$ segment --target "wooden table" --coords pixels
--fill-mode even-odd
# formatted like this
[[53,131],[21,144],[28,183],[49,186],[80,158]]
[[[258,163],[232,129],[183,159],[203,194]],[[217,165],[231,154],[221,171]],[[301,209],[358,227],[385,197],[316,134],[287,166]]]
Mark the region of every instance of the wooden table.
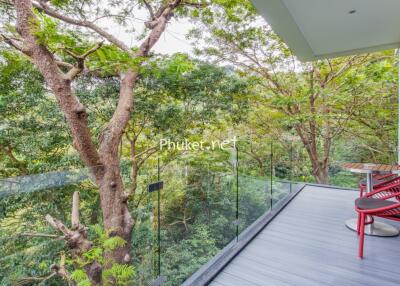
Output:
[[[367,179],[366,186],[366,192],[368,193],[373,190],[372,178],[373,174],[380,173],[400,173],[400,166],[396,165],[390,165],[367,163],[348,163],[343,165],[343,168],[348,170],[354,173],[365,174]],[[366,226],[365,230],[365,234],[375,236],[395,236],[399,235],[399,230],[388,224],[380,222],[374,221],[374,223]],[[350,219],[346,221],[346,226],[351,229],[355,231],[357,230],[357,219]]]

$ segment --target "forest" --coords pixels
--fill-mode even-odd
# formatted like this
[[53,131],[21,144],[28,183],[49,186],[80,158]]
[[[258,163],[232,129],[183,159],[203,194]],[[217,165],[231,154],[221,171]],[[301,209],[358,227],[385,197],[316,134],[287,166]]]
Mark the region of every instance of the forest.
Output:
[[[134,1],[112,0],[5,0],[0,4],[0,285],[146,285],[162,275],[165,285],[177,286],[205,264],[261,215],[269,210],[298,184],[306,182],[356,188],[359,178],[341,169],[343,162],[396,163],[397,125],[398,58],[395,50],[306,63],[300,62],[258,14],[248,0],[142,0]],[[153,51],[167,29],[173,30],[177,21],[186,21],[193,26],[185,37],[193,44],[193,52],[164,54]],[[166,142],[202,142],[204,149],[162,148]],[[106,29],[109,24],[120,27],[135,39],[130,45]],[[149,192],[149,185],[160,181],[164,182],[161,190]],[[212,146],[214,142],[225,142],[224,146]]]

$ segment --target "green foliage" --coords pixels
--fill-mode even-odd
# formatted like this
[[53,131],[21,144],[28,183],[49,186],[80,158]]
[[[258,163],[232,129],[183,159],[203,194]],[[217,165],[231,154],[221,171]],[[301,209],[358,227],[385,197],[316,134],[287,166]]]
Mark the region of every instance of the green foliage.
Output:
[[53,170],[62,166],[67,166],[71,164],[69,156],[65,156],[66,151],[69,147],[69,137],[63,122],[63,118],[54,100],[46,94],[42,77],[25,57],[6,50],[1,50],[0,76],[0,111],[2,118],[0,125],[0,164],[0,175],[7,177],[29,173],[34,173]]
[[87,281],[87,277],[85,272],[83,270],[79,269],[74,271],[71,274],[71,279],[72,279],[78,283],[80,283],[84,281]]
[[111,237],[103,241],[103,246],[106,251],[111,251],[124,246],[126,245],[126,241],[123,239],[117,236],[113,237]]
[[71,1],[72,0],[51,0],[50,2],[56,6],[59,7],[67,6]]
[[77,282],[77,286],[91,286],[92,285],[89,280],[84,280],[78,283]]
[[[250,74],[254,79],[259,96],[250,101],[252,108],[247,119],[242,117],[240,130],[242,141],[267,135],[284,145],[290,143],[283,138],[296,136],[308,151],[308,159],[316,179],[321,183],[327,182],[327,164],[331,159],[331,148],[352,125],[360,127],[360,122],[366,123],[365,111],[370,107],[375,110],[373,117],[384,119],[386,114],[392,112],[393,101],[392,92],[395,85],[390,79],[396,79],[393,52],[391,51],[367,55],[304,63],[299,62],[284,43],[249,5],[251,1],[232,1],[233,8],[215,10],[211,18],[200,18],[198,24],[190,34],[197,46],[202,46],[202,49],[197,49],[197,54],[219,62],[228,62],[235,66],[241,75]],[[247,146],[251,147],[250,157],[263,169],[262,161],[266,158],[265,147],[261,144],[255,144],[248,141]],[[393,127],[390,132],[384,132],[386,137],[384,145],[388,155],[384,162],[393,154],[393,149],[387,142],[394,142]],[[364,128],[351,131],[359,137],[365,137]],[[382,105],[382,90],[389,99]],[[367,133],[382,129],[375,125]],[[272,118],[270,113],[281,113],[280,117]],[[377,109],[377,104],[383,108]],[[221,5],[225,5],[222,0]]]
[[167,249],[163,256],[165,260],[163,261],[165,266],[164,273],[169,278],[166,283],[166,285],[179,285],[189,276],[193,273],[200,267],[209,261],[212,257],[218,253],[218,249],[215,245],[215,241],[211,236],[209,229],[204,225],[194,226],[193,235],[188,238],[183,240]]
[[[117,285],[125,286],[130,285],[132,284],[132,280],[135,276],[135,270],[133,266],[123,265],[117,264],[113,264],[111,268],[105,270],[103,274],[103,279],[108,282],[111,278],[116,280]],[[105,285],[108,285],[106,281]],[[109,284],[112,285],[114,284]]]
[[65,30],[60,28],[58,22],[52,18],[42,13],[38,12],[36,14],[38,17],[38,25],[37,30],[35,34],[38,39],[41,43],[46,44],[51,49],[58,50],[62,50],[66,48],[73,49],[80,43],[82,44],[82,40],[79,38],[79,34],[70,30]]
[[[369,59],[333,79],[327,84],[321,81],[331,73],[340,71],[349,58],[305,64],[295,61],[290,51],[268,26],[262,25],[249,0],[217,0],[202,10],[186,7],[178,9],[175,16],[193,18],[198,22],[191,36],[206,45],[206,49],[197,51],[198,55],[207,56],[210,61],[201,61],[184,54],[168,56],[152,55],[148,59],[136,58],[107,43],[88,57],[85,66],[89,71],[77,79],[73,85],[80,101],[87,107],[89,126],[95,144],[112,116],[119,97],[120,74],[131,68],[141,73],[134,92],[135,108],[119,149],[122,176],[127,190],[134,189],[129,205],[135,220],[132,245],[132,265],[120,265],[105,260],[105,253],[126,246],[127,242],[119,236],[112,236],[103,229],[99,194],[90,180],[59,188],[1,198],[0,205],[0,267],[0,285],[10,285],[22,277],[39,277],[49,273],[49,268],[67,248],[62,242],[18,236],[22,232],[53,232],[42,220],[48,212],[69,225],[71,193],[78,189],[81,193],[81,222],[89,228],[89,239],[94,242],[93,247],[79,258],[69,258],[67,267],[77,285],[91,285],[83,268],[95,260],[103,266],[113,264],[103,272],[105,284],[114,279],[118,285],[146,285],[157,275],[157,205],[154,195],[149,195],[145,186],[157,179],[155,156],[161,159],[161,176],[166,186],[161,195],[161,272],[168,277],[167,285],[178,285],[227,245],[236,235],[236,181],[234,175],[234,154],[231,149],[199,152],[173,152],[157,150],[161,137],[177,141],[184,139],[209,141],[238,136],[240,176],[239,181],[240,230],[244,229],[270,208],[270,201],[276,202],[288,193],[287,183],[275,182],[270,197],[270,179],[312,181],[313,172],[308,154],[292,127],[314,123],[319,127],[316,146],[320,153],[323,148],[322,134],[327,130],[324,126],[329,122],[335,128],[345,121],[342,132],[335,136],[330,155],[330,175],[332,184],[352,186],[360,179],[340,170],[341,162],[358,161],[395,162],[396,70],[392,51],[370,55]],[[0,59],[0,176],[6,178],[83,167],[70,142],[70,136],[63,117],[39,73],[26,58],[3,48]],[[36,34],[40,42],[47,45],[65,63],[76,64],[74,55],[82,55],[100,39],[79,29],[70,30],[62,23],[36,11],[38,18]],[[54,0],[52,4],[63,13],[77,15],[90,11],[91,19],[118,14],[113,19],[124,25],[129,23],[129,11],[137,4],[143,8],[144,1],[111,2]],[[46,285],[65,285],[65,280],[47,280]],[[314,111],[310,105],[310,96],[318,93]],[[155,7],[163,1],[147,1]],[[346,120],[348,113],[354,113],[352,119]],[[302,112],[289,113],[296,107]],[[133,171],[133,166],[138,166],[137,175]],[[17,32],[11,26],[10,33]]]
[[121,72],[125,72],[129,69],[137,69],[143,60],[142,58],[132,58],[128,52],[122,51],[113,45],[104,45],[89,57],[91,58],[87,63],[88,68],[96,71],[100,72],[102,76],[115,76]]
[[104,260],[104,253],[117,249],[126,245],[126,241],[120,237],[116,236],[109,237],[109,234],[104,231],[100,225],[95,225],[91,227],[91,237],[94,244],[92,248],[84,253],[79,257],[69,261],[69,264],[75,268],[71,276],[72,279],[79,285],[91,285],[84,270],[85,266],[95,261],[103,266],[103,279],[106,283],[103,285],[108,285],[109,281],[115,281],[119,285],[131,285],[132,280],[135,276],[135,269],[133,266],[123,265],[112,263],[111,269],[106,267],[106,265],[111,262]]

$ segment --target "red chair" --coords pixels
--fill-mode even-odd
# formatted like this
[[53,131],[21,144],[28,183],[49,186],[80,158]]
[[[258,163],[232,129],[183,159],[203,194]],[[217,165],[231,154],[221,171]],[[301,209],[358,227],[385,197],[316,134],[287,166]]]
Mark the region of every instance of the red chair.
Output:
[[[400,179],[400,177],[399,177],[395,174],[389,173],[391,174],[377,174],[373,175],[372,181],[373,189],[378,189],[386,185],[387,184],[393,183]],[[366,191],[366,179],[364,179],[359,182],[360,197],[364,197],[363,196]]]
[[[400,200],[400,179],[396,178],[398,183],[389,184],[378,189],[372,192],[367,194],[363,197],[356,199],[355,204],[356,210],[358,213],[358,218],[357,233],[360,237],[359,238],[359,247],[358,254],[359,258],[363,259],[364,240],[364,236],[365,226],[374,223],[374,217],[380,217],[396,221],[400,221]],[[398,201],[397,202],[392,199],[397,199]],[[369,219],[367,222],[367,216]]]

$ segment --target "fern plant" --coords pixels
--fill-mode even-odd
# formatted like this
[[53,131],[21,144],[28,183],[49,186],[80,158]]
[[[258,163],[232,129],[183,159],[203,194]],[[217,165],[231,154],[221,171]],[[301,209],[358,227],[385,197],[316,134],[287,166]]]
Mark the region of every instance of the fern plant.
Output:
[[117,264],[114,264],[112,267],[104,271],[103,272],[103,280],[105,281],[105,285],[109,285],[107,281],[116,281],[117,285],[124,286],[132,285],[132,281],[135,275],[135,270],[133,266]]
[[104,259],[104,253],[122,247],[126,245],[126,241],[120,237],[116,236],[110,237],[109,233],[103,231],[102,226],[96,225],[91,227],[92,240],[94,244],[90,250],[84,253],[78,258],[69,261],[76,269],[71,274],[71,278],[76,282],[77,286],[91,286],[90,282],[83,268],[94,261],[96,261],[103,266],[111,263],[111,268],[103,267],[103,285],[117,285],[124,286],[131,285],[135,276],[135,270],[133,266],[113,263]]

